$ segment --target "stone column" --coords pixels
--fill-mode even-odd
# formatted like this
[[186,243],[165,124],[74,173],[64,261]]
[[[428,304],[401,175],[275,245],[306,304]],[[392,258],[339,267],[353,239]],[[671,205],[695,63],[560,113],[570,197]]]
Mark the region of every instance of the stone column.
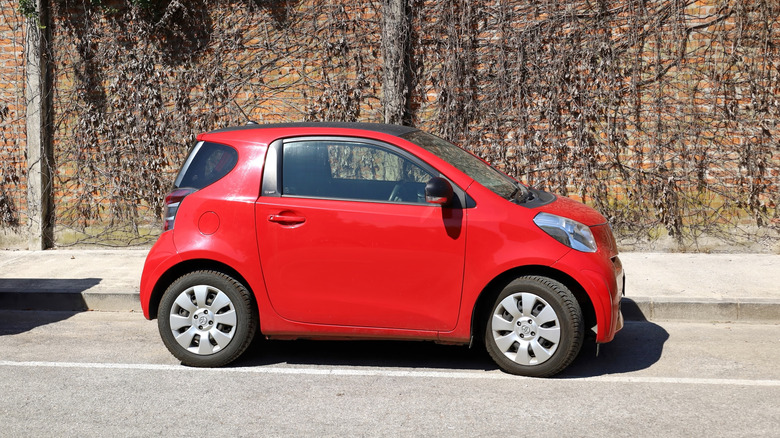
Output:
[[53,247],[53,222],[52,157],[53,153],[51,133],[51,78],[49,49],[50,33],[48,0],[36,0],[37,17],[27,18],[25,49],[26,73],[26,84],[25,95],[27,108],[26,117],[27,157],[28,171],[27,188],[28,244],[30,249],[45,249]]

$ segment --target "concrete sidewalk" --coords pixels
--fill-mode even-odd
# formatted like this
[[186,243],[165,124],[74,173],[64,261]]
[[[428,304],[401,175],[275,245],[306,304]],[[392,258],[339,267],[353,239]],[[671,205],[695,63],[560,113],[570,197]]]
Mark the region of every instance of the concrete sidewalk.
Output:
[[0,251],[0,309],[43,310],[65,310],[140,311],[139,295],[141,274],[148,249],[132,250],[60,250],[38,251]]
[[[689,254],[667,253],[622,253],[621,257],[627,275],[626,294],[623,304],[624,315],[629,319],[718,321],[752,321],[780,323],[780,255],[764,254]],[[0,251],[0,309],[59,310],[140,311],[139,282],[147,249],[127,250],[62,250],[40,251]]]

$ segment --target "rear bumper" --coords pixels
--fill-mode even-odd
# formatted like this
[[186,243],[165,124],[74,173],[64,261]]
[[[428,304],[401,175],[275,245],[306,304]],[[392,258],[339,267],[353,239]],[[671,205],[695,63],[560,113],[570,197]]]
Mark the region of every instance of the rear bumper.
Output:
[[145,262],[141,279],[140,290],[140,301],[143,314],[146,319],[151,319],[150,306],[151,300],[154,295],[154,290],[157,285],[160,278],[171,267],[182,261],[173,242],[173,232],[169,231],[162,234],[150,251]]

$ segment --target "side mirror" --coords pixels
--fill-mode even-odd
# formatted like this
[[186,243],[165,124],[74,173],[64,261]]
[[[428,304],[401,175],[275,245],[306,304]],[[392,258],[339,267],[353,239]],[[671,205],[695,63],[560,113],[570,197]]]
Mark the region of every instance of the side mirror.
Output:
[[433,177],[426,183],[425,190],[426,202],[443,206],[445,206],[451,203],[453,196],[453,190],[451,184],[446,179],[439,177]]

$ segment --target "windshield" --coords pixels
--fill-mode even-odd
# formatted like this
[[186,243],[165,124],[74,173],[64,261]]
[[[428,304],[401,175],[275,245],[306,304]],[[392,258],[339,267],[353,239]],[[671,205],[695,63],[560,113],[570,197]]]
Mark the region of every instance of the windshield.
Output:
[[[401,137],[425,149],[441,158],[482,185],[505,199],[522,201],[527,195],[528,191],[526,187],[505,175],[474,155],[443,139],[422,131],[415,131],[401,135]],[[520,193],[520,199],[516,198]]]

